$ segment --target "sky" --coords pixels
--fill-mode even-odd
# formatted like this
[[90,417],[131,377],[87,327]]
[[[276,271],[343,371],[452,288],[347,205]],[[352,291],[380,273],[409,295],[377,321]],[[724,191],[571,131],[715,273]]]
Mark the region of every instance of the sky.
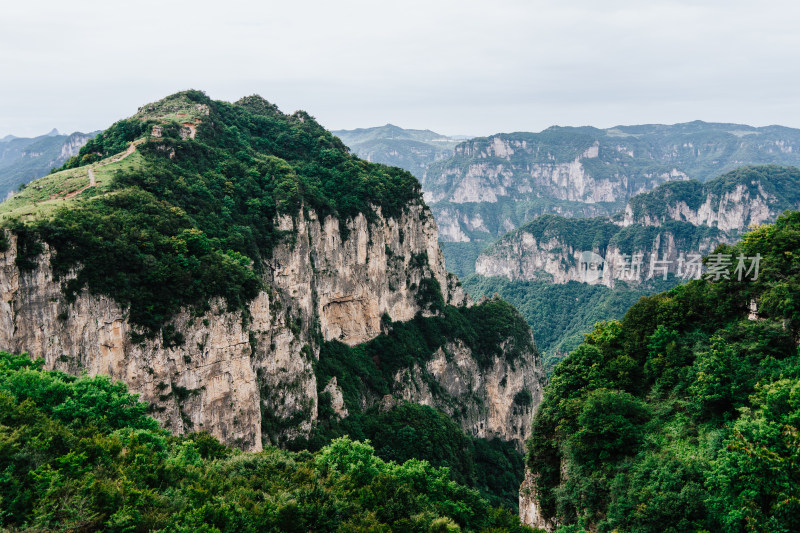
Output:
[[0,135],[35,136],[56,127],[62,132],[99,130],[136,112],[138,107],[183,89],[202,89],[212,98],[231,101],[255,92],[289,113],[303,108],[330,130],[393,124],[453,135],[487,135],[498,132],[539,131],[552,125],[611,127],[618,124],[673,123],[695,120],[800,127],[800,30],[800,3],[793,1],[627,1],[407,0],[402,2],[358,1],[204,1],[30,0],[4,3],[0,21]]

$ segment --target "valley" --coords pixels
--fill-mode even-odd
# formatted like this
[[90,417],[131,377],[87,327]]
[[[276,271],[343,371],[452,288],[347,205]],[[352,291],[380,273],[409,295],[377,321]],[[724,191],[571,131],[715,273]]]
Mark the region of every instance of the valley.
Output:
[[[302,110],[288,115],[257,95],[228,103],[185,91],[148,104],[91,138],[57,170],[28,184],[0,206],[3,231],[0,278],[0,399],[6,403],[4,427],[58,437],[84,455],[82,471],[64,467],[66,450],[49,447],[46,464],[73,488],[61,496],[68,506],[85,497],[92,503],[47,514],[51,495],[35,496],[32,481],[0,486],[4,501],[15,501],[5,523],[84,524],[98,530],[121,521],[146,528],[193,528],[199,522],[229,529],[237,520],[279,530],[288,523],[314,529],[379,524],[402,530],[432,523],[472,530],[524,531],[622,528],[647,530],[668,514],[693,527],[712,530],[740,519],[726,502],[743,502],[739,478],[724,473],[743,458],[721,444],[742,435],[784,460],[792,452],[749,429],[754,420],[743,414],[732,431],[727,423],[746,405],[772,424],[785,422],[767,407],[790,393],[797,366],[788,350],[793,341],[794,261],[800,170],[785,165],[795,151],[771,136],[788,132],[710,124],[563,131],[463,141],[425,131],[386,127],[330,133]],[[685,276],[683,259],[724,253],[763,260],[753,277],[731,276]],[[240,496],[220,477],[220,468],[250,492],[251,508],[200,517],[190,478],[200,476],[222,502]],[[132,494],[109,489],[97,500],[93,479],[111,479],[87,446],[90,435],[137,489]],[[694,487],[691,505],[683,491],[662,486],[664,503],[642,512],[640,493],[656,489],[652,468],[669,468],[676,482]],[[647,136],[717,139],[680,159]],[[242,478],[250,468],[291,472],[282,485],[254,487]],[[472,205],[474,226],[451,231],[441,206]],[[387,490],[407,490],[410,499],[394,511],[372,496]],[[133,449],[154,473],[146,475],[116,450]],[[305,492],[310,478],[326,499],[283,500]],[[127,502],[139,514],[125,517],[101,498]],[[624,268],[625,259],[657,257],[661,269],[643,264]],[[593,158],[616,170],[586,175]],[[510,213],[491,231],[475,222]],[[604,159],[611,138],[617,153],[637,161]],[[159,504],[136,502],[136,491],[150,491]],[[761,136],[758,145],[730,144],[729,139]],[[27,468],[18,455],[2,460],[22,473]],[[34,453],[30,444],[11,439],[20,454]],[[780,504],[764,496],[771,517]],[[758,396],[762,381],[776,397]],[[678,448],[705,458],[694,464]],[[112,410],[101,416],[96,406],[112,402]],[[325,504],[339,510],[334,516],[319,513]],[[756,151],[746,166],[735,159]],[[347,502],[353,489],[366,496]],[[408,519],[408,505],[421,511]]]

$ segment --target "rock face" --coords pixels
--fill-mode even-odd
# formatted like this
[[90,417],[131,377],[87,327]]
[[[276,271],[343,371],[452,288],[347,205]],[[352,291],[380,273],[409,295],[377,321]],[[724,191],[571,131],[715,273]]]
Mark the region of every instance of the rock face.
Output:
[[[556,200],[587,203],[614,202],[626,198],[631,192],[631,188],[647,190],[647,183],[635,184],[627,176],[615,177],[602,177],[589,170],[590,162],[599,158],[599,141],[593,142],[567,160],[562,160],[549,152],[542,162],[536,156],[537,146],[529,146],[527,140],[502,135],[463,143],[455,148],[454,159],[466,160],[466,165],[460,168],[444,166],[441,176],[426,175],[426,185],[434,189],[426,194],[426,200],[436,202],[447,200],[456,204],[476,202],[496,203],[500,197],[526,195],[535,191]],[[645,175],[657,182],[673,179],[688,179],[683,173],[674,169],[659,175]]]
[[800,208],[800,172],[791,167],[762,166],[742,168],[703,184],[696,182],[675,183],[662,186],[651,192],[633,198],[626,207],[621,225],[628,226],[636,224],[659,226],[669,221],[685,221],[697,226],[704,225],[730,233],[741,233],[749,227],[774,221],[781,212]]
[[[489,277],[505,277],[511,280],[538,280],[561,284],[573,281],[612,287],[620,281],[637,284],[658,277],[663,277],[665,273],[695,278],[700,255],[711,253],[718,244],[734,242],[734,237],[707,227],[696,227],[686,223],[673,224],[662,227],[631,226],[620,230],[614,225],[603,220],[591,219],[587,222],[600,226],[606,225],[612,229],[605,237],[588,243],[579,243],[565,236],[548,232],[530,231],[530,225],[510,233],[481,254],[476,261],[475,273]],[[574,228],[575,233],[581,231],[577,226],[588,221],[548,216],[552,219]]]
[[688,278],[699,276],[699,256],[709,254],[721,243],[734,243],[749,226],[773,221],[786,209],[800,209],[800,170],[793,167],[760,166],[742,168],[703,184],[694,180],[668,183],[632,199],[621,214],[613,218],[573,219],[545,215],[506,235],[480,255],[474,270],[480,275],[505,277],[511,280],[543,280],[559,283],[575,281],[612,286],[619,280],[638,283],[669,273]]
[[51,162],[54,167],[57,166],[65,161],[69,158],[77,154],[81,147],[82,147],[94,136],[90,134],[72,133],[65,141],[60,150],[58,159]]
[[[447,304],[469,304],[455,277],[447,273],[437,242],[437,230],[429,211],[421,202],[409,206],[399,218],[384,218],[378,208],[370,219],[362,214],[346,223],[346,235],[335,218],[320,219],[310,210],[278,219],[278,227],[288,233],[284,243],[276,247],[265,269],[265,289],[249,305],[248,313],[228,312],[222,302],[212,302],[211,310],[199,317],[184,310],[169,323],[185,338],[179,346],[160,338],[136,340],[125,310],[111,299],[82,292],[72,304],[66,301],[50,267],[51,251],[46,247],[31,270],[22,271],[16,264],[16,237],[9,234],[10,248],[0,256],[0,349],[43,357],[47,368],[73,373],[106,374],[122,380],[152,406],[154,416],[175,432],[207,430],[225,442],[252,450],[293,437],[307,435],[316,419],[318,386],[314,371],[320,340],[337,340],[353,346],[379,335],[384,314],[396,321],[412,319],[421,309],[416,292],[423,278],[436,278]],[[533,410],[539,404],[542,376],[537,354],[529,354],[513,366],[498,359],[490,370],[478,369],[465,351],[454,345],[435,357],[425,370],[448,392],[443,398],[398,377],[397,395],[456,412],[456,401],[469,406],[461,419],[465,429],[477,435],[498,436],[521,443],[527,435]],[[514,406],[514,396],[524,386],[534,395],[527,406]],[[342,394],[333,380],[325,389],[334,400]],[[473,399],[482,399],[482,409],[470,403]],[[338,416],[348,416],[345,409],[339,409]]]
[[553,127],[538,133],[512,133],[472,139],[457,146],[451,159],[431,163],[422,180],[424,193],[442,230],[441,239],[447,241],[492,240],[540,215],[548,213],[585,217],[608,216],[620,211],[628,200],[638,194],[650,191],[662,183],[696,179],[702,182],[742,165],[766,163],[800,165],[800,131],[777,127],[757,128],[741,125],[694,122],[686,124],[615,127],[610,129]]
[[346,407],[342,390],[339,388],[336,377],[332,377],[322,392],[327,393],[331,396],[331,407],[333,410],[335,416],[340,419],[345,418],[349,415],[348,409]]
[[[532,417],[542,398],[542,390],[546,377],[537,352],[526,352],[517,360],[512,362],[495,356],[489,369],[480,368],[469,348],[457,341],[439,349],[423,368],[418,364],[397,373],[395,380],[397,395],[408,401],[434,407],[448,414],[464,428],[468,434],[481,438],[498,438],[516,443],[522,452],[523,442],[529,437]],[[433,386],[444,389],[434,392]]]
[[524,480],[520,488],[519,497],[519,513],[521,522],[534,528],[544,529],[551,532],[555,526],[544,519],[539,511],[537,496],[537,492],[535,487],[533,473],[526,467]]

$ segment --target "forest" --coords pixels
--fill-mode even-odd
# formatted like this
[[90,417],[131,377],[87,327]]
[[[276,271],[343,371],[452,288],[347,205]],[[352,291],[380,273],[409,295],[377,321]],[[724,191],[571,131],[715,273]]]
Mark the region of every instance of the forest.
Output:
[[459,531],[530,532],[510,510],[494,507],[476,491],[452,481],[448,468],[433,467],[427,460],[382,460],[372,445],[342,436],[313,454],[307,451],[291,452],[272,447],[256,454],[226,447],[205,432],[175,437],[147,415],[147,407],[121,383],[102,376],[77,378],[57,371],[42,371],[43,361],[0,351],[0,523],[6,531],[156,532],[215,533],[338,531],[455,532]]
[[[57,251],[52,267],[56,275],[63,276],[77,268],[77,276],[64,285],[68,297],[73,298],[86,286],[94,294],[108,295],[130,310],[130,321],[141,327],[143,335],[154,336],[180,307],[192,307],[202,312],[213,297],[223,297],[231,308],[241,308],[258,293],[263,262],[275,244],[288,237],[274,227],[277,215],[312,208],[320,218],[335,214],[346,236],[346,221],[360,213],[372,219],[377,205],[385,216],[393,216],[420,199],[420,184],[411,174],[400,169],[369,163],[351,155],[342,142],[302,111],[288,116],[258,96],[245,97],[233,104],[212,100],[200,91],[187,91],[170,96],[129,119],[121,120],[88,142],[61,170],[84,166],[124,151],[134,141],[146,140],[135,148],[145,163],[115,176],[109,193],[57,210],[52,217],[6,224],[22,237],[19,265],[25,268],[40,251],[37,241],[44,241]],[[194,139],[183,134],[179,122],[161,119],[201,106],[209,112],[201,117]],[[154,126],[160,128],[158,137],[152,135]]]
[[621,320],[600,322],[586,340],[556,366],[533,424],[532,438],[528,442],[527,463],[535,474],[535,486],[542,514],[562,532],[599,531],[676,532],[680,531],[773,532],[800,530],[800,440],[800,361],[797,342],[800,318],[800,212],[787,212],[771,225],[763,225],[746,234],[738,245],[718,248],[718,252],[761,258],[758,280],[699,279],[638,301]]

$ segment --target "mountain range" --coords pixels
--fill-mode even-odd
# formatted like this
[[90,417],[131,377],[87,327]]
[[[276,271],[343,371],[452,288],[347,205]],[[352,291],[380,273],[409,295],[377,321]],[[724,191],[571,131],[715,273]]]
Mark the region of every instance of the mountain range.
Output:
[[[10,530],[155,531],[538,531],[791,531],[797,529],[800,368],[797,361],[800,289],[800,169],[785,165],[797,150],[784,129],[712,124],[566,129],[464,141],[449,154],[436,143],[456,143],[428,131],[403,132],[392,126],[350,133],[376,151],[360,156],[303,110],[287,115],[259,95],[223,103],[192,89],[147,104],[92,138],[62,164],[0,204],[0,413],[0,526]],[[448,270],[427,196],[436,205],[472,206],[498,218],[497,232],[471,229],[455,250],[479,252],[474,274],[462,282]],[[708,273],[721,256],[760,262],[743,276],[728,272],[681,279],[680,259],[689,252]],[[662,272],[617,270],[618,261],[648,254],[669,264]],[[366,160],[386,155],[423,174],[422,182],[406,170]],[[517,222],[489,207],[516,203],[521,207]]]
[[[185,91],[144,106],[92,138],[58,170],[32,182],[0,206],[3,268],[0,272],[0,350],[40,358],[47,378],[71,383],[74,375],[106,375],[121,382],[148,404],[148,415],[159,423],[139,422],[146,442],[157,442],[163,430],[176,436],[200,433],[255,460],[276,447],[325,454],[344,435],[374,442],[369,461],[427,460],[446,482],[476,501],[468,506],[499,507],[510,532],[518,530],[518,488],[523,478],[522,453],[546,379],[530,328],[516,309],[498,298],[473,302],[444,264],[432,215],[423,200],[418,180],[406,171],[353,157],[343,143],[302,110],[288,115],[258,95],[231,103],[212,100],[199,91]],[[463,521],[459,497],[447,496],[453,503],[417,518],[422,524],[451,519],[478,529],[500,524],[488,511]],[[94,502],[84,521],[103,524],[112,516]],[[30,518],[24,504],[9,522],[18,524]],[[351,513],[338,510],[330,520],[346,523]],[[376,487],[394,492],[393,483],[379,478]],[[178,513],[183,495],[164,504]],[[277,508],[291,507],[287,491]],[[59,521],[55,518],[39,525],[46,531]],[[382,498],[366,506],[370,509],[387,505]],[[0,355],[0,393],[5,370]],[[323,508],[309,503],[313,515]]]
[[453,149],[465,139],[445,136],[429,130],[404,129],[390,124],[384,126],[349,130],[336,130],[331,132],[337,136],[358,156],[369,161],[400,167],[419,177],[424,176],[427,169],[433,162],[451,157]]
[[47,134],[32,138],[25,138],[8,135],[0,140],[0,198],[5,198],[20,186],[45,175],[52,169],[61,166],[66,160],[75,155],[82,146],[98,132],[85,134],[77,132],[69,135],[62,135],[55,128]]
[[605,129],[586,127],[552,127],[538,133],[506,133],[470,139],[454,146],[452,154],[442,149],[426,159],[421,152],[404,152],[399,140],[430,144],[437,134],[388,126],[337,133],[358,156],[374,159],[416,160],[408,169],[420,179],[425,197],[436,217],[442,241],[491,241],[545,213],[573,216],[610,216],[621,210],[631,198],[668,181],[693,179],[704,182],[741,166],[767,164],[800,165],[800,130],[779,126],[762,127],[695,121],[684,124],[621,126]]
[[[448,269],[464,279],[464,287],[475,297],[498,293],[521,310],[533,329],[548,368],[576,346],[597,320],[620,317],[640,297],[660,291],[685,279],[676,277],[680,254],[708,254],[720,243],[733,243],[751,225],[774,221],[784,209],[798,209],[796,170],[767,164],[797,164],[800,130],[776,126],[757,128],[744,125],[695,122],[685,124],[626,126],[605,129],[552,127],[540,133],[512,133],[468,140],[456,147],[452,157],[428,162],[426,170],[417,172],[439,228],[439,238]],[[640,254],[647,261],[656,256],[667,265],[668,280],[662,280],[664,268],[650,273],[649,263],[638,266],[633,279],[621,279],[622,256]],[[591,250],[604,260],[605,273],[587,280],[581,268],[580,254]],[[763,165],[735,171],[742,165]]]

